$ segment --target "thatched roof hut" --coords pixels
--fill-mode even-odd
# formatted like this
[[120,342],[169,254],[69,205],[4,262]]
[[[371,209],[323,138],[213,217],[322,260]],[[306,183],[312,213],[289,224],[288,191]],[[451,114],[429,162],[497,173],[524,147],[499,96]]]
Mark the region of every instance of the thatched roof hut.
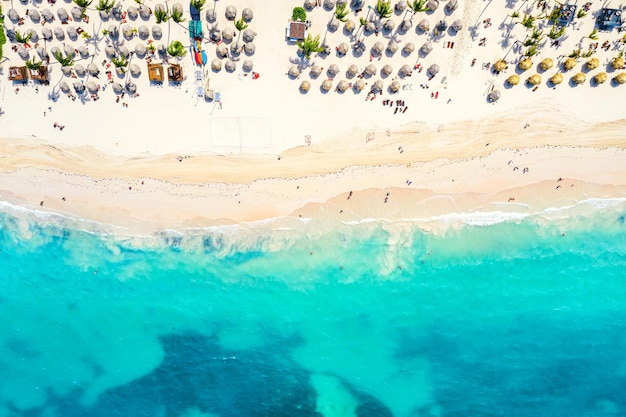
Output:
[[428,32],[430,28],[430,25],[428,20],[426,19],[422,19],[418,24],[417,26],[419,30],[420,30],[423,32]]
[[163,65],[159,64],[148,64],[148,73],[149,81],[152,82],[163,82],[164,80],[164,70]]
[[407,63],[400,68],[399,73],[400,76],[403,77],[409,76],[412,72],[412,69]]
[[242,67],[244,71],[249,72],[253,69],[253,61],[249,59],[247,59],[243,61]]
[[462,30],[463,28],[463,23],[461,20],[457,19],[452,23],[450,27],[454,32],[458,32]]
[[429,54],[433,49],[431,42],[427,41],[420,47],[420,51],[419,51],[422,56],[425,56]]
[[291,78],[297,78],[300,74],[300,68],[296,65],[292,65],[288,71],[288,76]]
[[70,88],[67,82],[66,81],[62,81],[59,83],[59,87],[61,91],[65,94],[69,93],[70,92]]
[[338,54],[343,55],[344,55],[348,52],[349,48],[348,44],[346,42],[342,42],[337,48],[337,50]]
[[51,29],[46,27],[42,28],[42,35],[43,39],[47,41],[51,41],[53,38],[53,33]]
[[383,24],[383,30],[390,32],[395,28],[395,22],[391,19],[387,19]]
[[359,72],[358,66],[352,63],[346,72],[346,74],[348,78],[352,78],[358,74]]
[[404,19],[406,20],[403,20],[400,26],[400,30],[404,32],[406,32],[410,30],[412,28],[413,24],[412,20],[408,19]]
[[249,56],[254,54],[256,49],[255,44],[252,42],[248,42],[244,44],[244,53]]
[[236,69],[236,62],[232,60],[228,59],[224,65],[225,70],[229,72],[234,72]]
[[323,70],[323,68],[316,64],[312,66],[310,70],[310,76],[315,78],[319,76]]
[[328,79],[327,79],[322,83],[321,88],[322,90],[326,92],[330,90],[332,87],[332,81]]
[[408,55],[412,53],[415,49],[415,45],[411,42],[407,42],[402,49],[402,53],[406,55]]
[[383,46],[382,42],[379,41],[375,43],[372,48],[372,53],[376,55],[377,55],[381,54],[384,49],[384,44]]
[[333,64],[331,65],[330,65],[327,71],[327,73],[330,78],[334,78],[340,71],[338,66],[337,64]]

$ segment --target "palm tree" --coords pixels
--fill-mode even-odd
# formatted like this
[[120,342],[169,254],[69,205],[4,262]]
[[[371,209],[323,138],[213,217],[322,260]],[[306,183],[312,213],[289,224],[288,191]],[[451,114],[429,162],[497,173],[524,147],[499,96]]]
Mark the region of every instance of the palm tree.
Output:
[[248,27],[248,24],[247,24],[242,16],[239,20],[235,20],[234,23],[236,30],[240,32],[244,30]]
[[616,70],[620,69],[625,66],[624,65],[625,62],[623,57],[619,56],[618,56],[611,61],[611,65],[612,69]]
[[116,68],[125,68],[128,64],[128,63],[125,56],[123,55],[122,55],[118,57],[117,56],[112,58],[111,61]]
[[429,10],[426,4],[426,0],[412,0],[414,1],[408,3],[409,10],[410,8],[412,12],[411,21],[415,15],[416,14],[420,12],[425,12]]
[[32,33],[30,32],[25,35],[22,35],[19,30],[16,30],[15,33],[16,42],[23,44],[25,44],[29,43],[30,39],[31,39]]
[[376,11],[382,20],[384,18],[388,18],[393,14],[393,10],[389,0],[385,1],[386,0],[378,0],[377,3],[376,7]]
[[96,10],[99,11],[103,11],[107,13],[111,11],[115,4],[115,0],[110,0],[112,1],[106,0],[99,0],[98,5],[97,3]]
[[309,33],[304,41],[299,41],[295,44],[300,48],[307,59],[309,59],[312,53],[318,53],[324,51],[324,47],[320,45],[320,34],[313,37]]
[[536,19],[535,17],[531,15],[525,14],[521,24],[528,29],[533,28]]
[[167,22],[169,18],[167,10],[164,9],[160,7],[156,7],[154,11],[154,15],[156,20],[157,25],[159,23]]
[[190,2],[193,7],[200,12],[203,8],[205,4],[206,0],[191,0]]
[[577,14],[577,18],[581,19],[582,18],[586,16],[587,14],[582,8],[580,9],[579,10]]
[[345,23],[347,21],[347,17],[349,13],[349,11],[347,8],[347,3],[343,2],[344,3],[337,3],[334,15],[335,18],[341,22]]
[[538,51],[538,49],[537,45],[531,45],[526,51],[523,56],[530,57],[537,55]]
[[186,55],[187,51],[186,51],[184,46],[180,41],[176,40],[175,40],[168,45],[167,49],[167,53],[171,56],[176,58],[180,58]]
[[565,31],[565,27],[559,27],[558,30],[556,25],[553,25],[548,35],[549,39],[555,40],[559,38],[564,35]]
[[594,28],[591,33],[587,37],[592,40],[598,40],[599,36],[598,38],[597,32],[598,34],[598,29],[596,28]]
[[174,7],[171,12],[169,17],[176,23],[180,23],[184,21],[186,20],[183,16],[183,12],[182,10],[175,7]]
[[81,8],[81,16],[84,18],[86,16],[85,12],[88,7],[92,4],[93,0],[73,0],[73,1],[77,6]]
[[43,63],[43,61],[35,61],[35,58],[34,58],[27,60],[25,63],[26,68],[27,68],[30,70],[39,70]]
[[54,55],[57,61],[64,67],[69,66],[73,66],[74,64],[73,56],[69,55],[62,56],[64,55],[61,51],[57,51]]

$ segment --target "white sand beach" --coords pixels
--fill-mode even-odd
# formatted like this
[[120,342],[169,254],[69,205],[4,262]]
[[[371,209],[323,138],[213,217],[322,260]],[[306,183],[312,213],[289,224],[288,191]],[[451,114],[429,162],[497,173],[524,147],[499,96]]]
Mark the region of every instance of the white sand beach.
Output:
[[[307,12],[308,33],[320,36],[330,53],[315,53],[307,60],[285,33],[294,7],[304,5],[298,1],[282,1],[269,7],[250,0],[208,1],[200,14],[207,64],[195,65],[188,31],[189,3],[164,3],[168,10],[182,8],[185,21],[156,23],[157,1],[143,3],[152,13],[142,17],[138,3],[126,0],[116,3],[120,9],[103,19],[93,3],[85,12],[90,22],[73,18],[75,3],[63,1],[52,3],[2,1],[6,37],[0,71],[0,198],[18,204],[124,225],[195,226],[257,220],[280,216],[340,216],[347,221],[369,218],[415,218],[493,207],[497,202],[516,206],[520,210],[539,210],[589,198],[624,197],[625,173],[623,96],[626,88],[616,80],[623,70],[613,64],[624,49],[623,34],[615,30],[593,32],[600,4],[567,26],[557,45],[547,35],[553,28],[546,17],[554,3],[511,1],[504,6],[476,0],[441,2],[435,11],[413,13],[408,9],[394,11],[388,19],[377,16],[375,0],[366,1],[358,14],[348,1],[346,18],[356,26],[351,34],[340,21],[336,31],[326,30],[337,7],[317,6]],[[8,80],[9,70],[56,48],[76,51],[67,77],[55,57],[50,57],[48,85]],[[238,21],[244,8],[254,11],[248,24],[255,52],[243,50],[236,30],[232,41],[210,42],[209,34],[235,26],[226,17],[227,6],[235,6]],[[156,85],[148,80],[148,63],[181,64],[184,76],[183,82]],[[534,33],[521,22],[534,15],[534,32],[541,32],[530,68],[524,71],[517,66],[532,45],[522,46]],[[185,57],[160,56],[158,50],[179,39],[188,50]],[[126,72],[117,73],[106,48],[120,56],[128,53]],[[41,39],[26,46],[10,39],[26,34],[32,28]],[[73,85],[99,86],[97,93],[78,94]],[[574,68],[564,69],[566,59],[578,49]],[[370,33],[360,26],[360,17],[378,29]],[[564,82],[555,86],[548,80],[559,72]],[[533,75],[541,76],[537,87],[524,82]],[[506,70],[492,71],[499,59],[506,61]],[[515,87],[505,80],[515,73],[521,80]],[[206,82],[217,97],[204,99]],[[218,49],[227,46],[228,57],[218,59]],[[424,18],[430,23],[427,32],[417,28]],[[383,87],[379,94],[369,92],[379,80]],[[44,41],[43,28],[52,30],[51,41]],[[125,89],[123,97],[113,90],[116,82]],[[136,97],[126,89],[130,81],[136,85]],[[210,67],[216,58],[222,63],[219,72]],[[593,77],[603,72],[608,76],[603,84]],[[44,10],[49,10],[55,19],[45,23]],[[156,45],[154,54],[135,52]],[[445,31],[434,31],[441,21],[447,22]],[[62,8],[69,14],[66,24],[61,23]],[[315,66],[323,69],[317,78],[310,73]],[[342,80],[348,85],[345,92],[336,91]],[[330,79],[332,84],[327,93],[320,87]],[[307,93],[299,88],[304,81],[311,83]],[[586,77],[579,86],[574,79],[578,73]],[[236,66],[232,73],[225,69],[228,60]],[[63,81],[71,88],[67,94],[60,90]],[[363,91],[355,92],[355,84],[365,82]],[[388,45],[397,45],[397,52],[387,52]],[[414,44],[413,52],[403,51],[407,44]],[[373,64],[375,75],[363,74]],[[409,30],[401,30],[403,22],[411,22]],[[90,34],[71,38],[74,31]],[[364,52],[353,49],[362,41]],[[336,64],[338,74],[327,73]],[[347,73],[353,64],[358,73]],[[155,27],[163,33],[157,40]],[[253,66],[244,70],[245,60]]]

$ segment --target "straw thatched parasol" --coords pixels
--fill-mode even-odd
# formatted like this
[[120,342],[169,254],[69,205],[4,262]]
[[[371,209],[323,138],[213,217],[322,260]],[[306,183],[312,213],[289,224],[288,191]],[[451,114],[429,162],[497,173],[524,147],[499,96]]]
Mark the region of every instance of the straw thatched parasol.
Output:
[[430,27],[429,21],[426,19],[422,19],[418,24],[417,26],[420,31],[425,32],[429,31]]
[[496,61],[493,66],[496,72],[501,72],[507,69],[508,65],[506,61],[504,59],[500,59]]
[[220,71],[222,67],[222,61],[216,58],[217,59],[213,59],[211,66],[212,70],[216,72]]
[[24,60],[28,60],[30,57],[29,51],[24,47],[23,46],[19,46],[17,51],[20,58],[21,58]]
[[125,86],[126,91],[131,95],[136,93],[137,89],[137,87],[135,83],[131,81],[128,81]]
[[[385,19],[385,23],[383,23],[383,29],[389,32],[391,32],[396,26],[396,22],[390,19],[386,20]],[[402,29],[405,30],[409,30],[407,29]]]
[[54,16],[52,12],[48,9],[44,9],[41,13],[41,15],[45,21],[49,23],[53,21],[54,20]]
[[128,58],[130,55],[130,53],[127,47],[126,46],[122,46],[117,50],[119,55]]
[[132,5],[127,8],[127,14],[130,19],[135,20],[138,16],[138,8]]
[[117,26],[115,25],[109,25],[108,30],[108,34],[111,39],[117,39],[119,36],[119,30]]
[[141,4],[138,9],[139,15],[142,18],[140,19],[146,20],[150,18],[151,12],[149,7],[145,5]]
[[346,74],[348,78],[352,78],[358,74],[359,70],[358,71],[358,66],[354,64],[352,64],[348,69],[346,73]]
[[309,91],[311,86],[311,84],[309,81],[305,80],[300,84],[299,90],[305,93]]
[[563,75],[560,73],[556,73],[556,74],[552,76],[549,80],[553,85],[557,85],[563,82]]
[[348,52],[349,48],[348,44],[344,42],[343,42],[337,47],[337,51],[340,55],[344,55]]
[[29,12],[29,16],[34,23],[38,23],[41,19],[41,17],[37,9],[30,9]]
[[82,58],[86,58],[89,56],[89,52],[88,48],[84,45],[80,45],[78,48],[78,52],[79,54]]
[[415,45],[411,42],[407,42],[409,43],[405,44],[402,50],[402,53],[406,55],[408,55],[412,53],[415,49]]
[[367,22],[364,28],[364,31],[368,33],[374,33],[376,30],[376,25],[375,23],[370,21],[371,22]]
[[330,79],[327,79],[322,83],[321,88],[322,90],[326,92],[330,90],[332,87],[332,82]]
[[122,32],[125,38],[129,39],[133,37],[134,33],[133,29],[129,24],[125,24],[122,28]]
[[[123,7],[121,3],[117,3],[111,10],[111,15],[117,20],[122,20],[122,16],[123,12],[122,7]],[[157,4],[156,8],[159,8],[163,10],[167,10],[161,4]]]
[[61,81],[59,85],[60,90],[64,93],[66,94],[70,92],[70,88],[67,82],[63,81]]
[[230,5],[226,7],[225,12],[225,16],[227,20],[234,21],[235,17],[236,19],[237,12],[236,8],[232,5]]
[[31,28],[27,30],[26,35],[30,35],[30,41],[34,43],[37,43],[39,40],[39,36],[36,31]]
[[46,27],[42,28],[42,35],[43,39],[47,41],[51,41],[53,37],[53,33],[52,30]]
[[439,1],[437,0],[429,0],[426,5],[429,11],[436,11],[439,6]]
[[384,45],[381,43],[383,42],[377,42],[373,45],[372,49],[372,53],[376,54],[374,55],[379,55],[384,49]]
[[386,75],[384,76],[388,76],[393,72],[393,68],[391,65],[387,64],[386,65],[385,64],[381,70],[381,74]]
[[382,80],[378,80],[374,82],[371,88],[371,92],[375,94],[376,94],[382,91],[383,89],[383,84]]
[[318,65],[313,65],[310,70],[310,76],[314,77],[315,78],[319,76],[323,70],[323,68]]
[[74,57],[76,53],[72,44],[66,44],[63,49],[66,55],[69,56]]
[[249,59],[247,59],[243,61],[242,67],[244,71],[248,72],[252,70],[253,68],[253,61]]
[[144,40],[148,38],[150,36],[150,32],[147,26],[143,25],[141,26],[139,26],[137,33],[140,39]]
[[602,84],[607,81],[608,77],[606,73],[607,72],[600,72],[593,77],[594,82],[597,84]]
[[402,77],[405,77],[411,74],[412,70],[410,66],[407,64],[406,64],[402,66],[399,71],[399,75]]
[[246,42],[250,42],[254,41],[255,37],[258,34],[251,29],[248,28],[243,31],[242,37],[245,43]]
[[566,71],[568,71],[574,68],[577,64],[577,62],[575,58],[568,58],[564,61],[563,66]]
[[207,21],[211,23],[215,22],[217,20],[217,16],[215,10],[212,8],[208,8],[205,14],[206,18]]
[[153,25],[152,30],[152,36],[157,40],[162,38],[162,31],[161,27],[157,25]]
[[337,64],[333,64],[331,65],[330,65],[327,71],[327,73],[330,78],[334,78],[340,71],[338,66]]
[[317,6],[317,1],[315,0],[305,0],[304,3],[304,8],[310,11],[315,7]]
[[82,20],[82,10],[80,7],[74,6],[71,10],[70,12],[72,16],[72,17],[75,21],[79,21]]
[[85,85],[76,81],[73,85],[72,83],[72,87],[74,87],[74,91],[75,91],[79,94],[83,94],[85,91]]
[[391,39],[386,48],[386,52],[388,55],[392,55],[396,53],[399,48],[398,44],[394,41],[392,40]]
[[438,64],[433,64],[428,68],[427,73],[431,75],[429,76],[434,76],[439,73],[440,69]]
[[71,26],[70,25],[67,29],[67,34],[70,39],[75,40],[77,39],[78,35],[78,34],[75,27]]
[[92,94],[96,94],[99,90],[98,86],[97,85],[94,81],[88,81],[86,84],[87,90]]
[[353,20],[347,20],[344,26],[344,30],[345,32],[350,34],[355,30],[356,26]]
[[537,74],[534,74],[527,79],[528,84],[535,86],[538,86],[541,82],[541,76]]
[[463,24],[461,20],[457,19],[452,23],[451,28],[454,32],[458,32],[462,30],[463,28]]
[[389,91],[392,93],[397,93],[400,89],[401,85],[399,81],[395,80],[393,80],[389,87]]
[[291,78],[297,78],[300,74],[300,70],[298,66],[296,65],[292,65],[288,71],[288,76]]
[[337,87],[337,91],[341,93],[345,92],[349,87],[349,83],[345,80],[341,80],[338,84]]
[[572,81],[577,85],[581,85],[582,84],[586,81],[586,77],[584,73],[580,72],[579,72],[572,77]]
[[618,70],[623,68],[625,64],[624,58],[622,57],[617,57],[611,60],[611,68],[615,70]]
[[139,66],[133,63],[129,66],[129,70],[131,74],[133,77],[137,77],[141,75],[141,71]]
[[336,31],[339,27],[339,20],[335,18],[333,18],[328,22],[327,26],[329,31],[333,32]]
[[45,48],[41,46],[40,46],[36,48],[37,53],[42,60],[45,60],[49,58],[49,55]]
[[123,92],[123,87],[120,83],[116,82],[115,81],[112,85],[112,88],[115,94],[119,95],[120,94]]
[[553,60],[550,58],[546,58],[540,62],[540,68],[544,71],[546,71],[552,68],[554,64]]
[[235,33],[233,28],[229,26],[228,26],[222,30],[222,37],[224,41],[231,41],[234,37],[234,35]]
[[244,10],[242,12],[242,16],[245,22],[246,21],[248,24],[253,18],[254,14],[252,9],[250,8],[244,8]]
[[363,91],[363,90],[365,86],[365,81],[362,79],[357,79],[355,83],[353,85],[353,90],[357,93]]
[[68,66],[63,66],[61,69],[63,75],[67,77],[71,76],[72,74],[72,68]]
[[109,59],[115,56],[116,55],[116,51],[114,47],[111,45],[107,45],[105,48],[105,53],[107,57]]
[[230,59],[226,61],[225,66],[224,66],[226,71],[231,72],[235,71],[236,67],[236,63]]
[[54,29],[54,34],[57,39],[57,40],[62,41],[65,39],[65,33],[61,27],[57,27],[55,28]]
[[450,13],[456,10],[458,6],[458,1],[456,0],[449,0],[445,7],[446,11]]
[[595,57],[591,59],[586,63],[587,70],[593,70],[599,67],[599,62],[598,58],[595,58]]
[[509,85],[514,86],[519,84],[520,78],[517,74],[514,74],[510,76],[506,80]]
[[519,69],[523,71],[525,71],[531,68],[533,64],[531,58],[527,57],[519,61],[518,66]]
[[57,15],[59,19],[59,20],[63,22],[68,20],[69,16],[67,11],[65,8],[61,7],[57,10]]
[[375,66],[371,64],[369,64],[365,67],[364,72],[364,74],[368,76],[371,76],[376,75],[377,71]]
[[431,42],[427,41],[420,47],[420,54],[423,56],[425,56],[429,54],[433,49]]
[[77,76],[82,77],[86,75],[86,70],[82,64],[78,63],[74,65],[74,69],[76,73]]
[[625,84],[626,82],[626,72],[621,72],[613,78],[614,82],[619,85]]
[[221,58],[224,58],[228,56],[228,48],[223,42],[216,47],[216,55]]
[[241,42],[237,41],[237,42],[231,44],[230,50],[231,54],[231,56],[238,56],[243,50],[243,45]]
[[488,94],[488,101],[491,102],[495,102],[499,100],[501,96],[501,94],[499,90],[495,90]]
[[412,27],[413,23],[412,24],[412,20],[408,19],[404,19],[406,20],[403,20],[400,26],[400,30],[404,32],[405,32],[409,31]]
[[324,0],[324,2],[323,4],[325,9],[329,10],[333,9],[335,7],[336,1],[334,0]]
[[99,73],[100,72],[96,64],[92,63],[91,63],[87,65],[87,70],[91,76],[97,76]]
[[356,54],[363,54],[366,50],[366,46],[364,42],[362,41],[358,41],[355,43],[354,50]]
[[256,48],[253,42],[248,42],[244,44],[244,51],[246,55],[253,55],[255,52]]
[[401,13],[402,12],[406,9],[407,5],[406,0],[401,0],[397,2],[394,7],[395,10]]
[[57,54],[62,53],[61,49],[57,46],[53,46],[50,51],[50,53],[52,56],[56,56]]

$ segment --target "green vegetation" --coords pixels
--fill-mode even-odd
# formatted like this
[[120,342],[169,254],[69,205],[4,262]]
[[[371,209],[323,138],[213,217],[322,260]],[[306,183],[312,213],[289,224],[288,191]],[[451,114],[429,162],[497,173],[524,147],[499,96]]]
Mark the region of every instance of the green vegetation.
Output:
[[429,9],[426,4],[426,0],[412,0],[414,1],[408,3],[408,7],[412,12],[412,18],[416,13],[425,12],[429,10]]
[[6,42],[6,37],[4,29],[4,19],[1,6],[0,7],[0,56],[0,60],[2,59],[3,55],[3,46]]
[[519,18],[520,16],[520,15],[519,11],[515,11],[510,15],[511,19]]
[[307,15],[305,9],[302,7],[296,7],[293,9],[292,16],[292,20],[295,21],[299,21],[304,22],[306,21],[306,17]]
[[206,0],[191,0],[190,2],[193,7],[200,12],[201,12],[205,4]]
[[558,27],[558,29],[556,25],[553,25],[548,35],[549,39],[555,40],[561,37],[565,34],[565,28],[563,27]]
[[528,29],[533,28],[536,19],[535,17],[531,15],[525,14],[521,24]]
[[312,53],[318,53],[324,51],[324,47],[320,45],[320,35],[312,37],[309,33],[304,41],[297,41],[297,45],[303,52],[303,53],[308,60]]
[[167,10],[164,9],[159,7],[160,8],[155,8],[154,13],[155,18],[157,24],[166,22],[169,18],[167,11]]
[[574,50],[567,56],[570,58],[579,58],[581,53],[581,52],[580,48]]
[[235,20],[234,23],[236,30],[240,32],[244,30],[248,27],[248,24],[247,24],[242,16],[239,20]]
[[531,57],[537,55],[538,51],[537,45],[531,45],[526,51],[524,54],[524,56]]
[[337,3],[336,8],[334,15],[335,18],[341,22],[346,22],[349,12],[347,9],[347,3]]
[[81,17],[85,18],[84,17],[86,16],[85,12],[88,7],[92,4],[93,0],[73,0],[73,1],[77,6],[81,8]]
[[111,11],[115,4],[115,0],[99,0],[99,1],[96,7],[96,10],[100,11],[104,11],[108,13],[111,12]]
[[177,8],[173,8],[171,13],[169,17],[175,22],[178,23],[185,21],[185,19],[183,16],[183,11]]
[[359,17],[359,20],[360,26],[364,26],[367,25],[367,21],[366,18],[362,17]]
[[579,18],[579,19],[584,17],[588,14],[582,9],[579,9],[579,10],[577,14],[577,18]]
[[377,14],[382,18],[389,18],[393,13],[393,9],[391,5],[390,1],[379,0],[377,1],[376,10]]
[[64,56],[62,52],[58,51],[54,54],[54,56],[59,63],[64,67],[71,66],[75,65],[74,64],[73,56],[67,54]]
[[167,53],[171,56],[176,58],[178,57],[179,58],[185,56],[187,52],[184,46],[180,41],[176,40],[176,41],[171,42],[167,48]]
[[125,69],[128,65],[128,63],[125,56],[123,55],[122,55],[118,57],[117,56],[112,58],[111,61],[116,68]]
[[34,58],[27,60],[25,63],[26,68],[30,69],[31,70],[39,70],[42,65],[43,61],[35,61],[35,58]]
[[17,42],[22,44],[26,44],[29,43],[30,39],[31,39],[32,33],[29,32],[28,34],[24,35],[23,36],[19,30],[16,30],[15,33],[15,37]]
[[598,40],[599,36],[598,35],[598,29],[596,28],[594,28],[588,37],[589,39],[594,40]]

